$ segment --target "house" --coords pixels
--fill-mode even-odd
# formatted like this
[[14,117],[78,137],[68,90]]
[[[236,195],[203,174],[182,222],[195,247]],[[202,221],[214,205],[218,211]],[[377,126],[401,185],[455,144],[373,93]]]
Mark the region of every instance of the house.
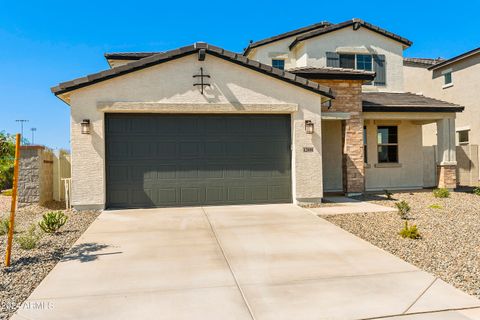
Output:
[[[480,142],[480,114],[478,110],[480,98],[480,48],[476,48],[447,60],[441,59],[415,58],[404,58],[404,68],[405,90],[418,93],[446,101],[458,103],[465,107],[465,111],[459,114],[456,120],[456,145],[464,148],[457,148],[457,152],[462,159],[465,153],[470,162],[478,164],[478,146]],[[436,127],[427,124],[423,129],[424,145],[436,145]],[[466,179],[468,185],[478,185],[479,173],[479,167],[469,169],[470,179]]]
[[135,53],[109,53],[105,55],[111,69],[59,84],[51,90],[71,107],[72,205],[78,209],[113,207],[144,207],[293,202],[301,204],[318,203],[326,192],[362,193],[366,190],[423,188],[422,126],[433,122],[440,132],[437,141],[442,157],[438,164],[439,172],[438,185],[451,188],[455,186],[455,117],[463,108],[454,104],[404,92],[403,65],[403,51],[411,45],[411,41],[359,19],[336,24],[324,22],[251,43],[243,53],[235,53],[204,43],[200,43],[165,52]]

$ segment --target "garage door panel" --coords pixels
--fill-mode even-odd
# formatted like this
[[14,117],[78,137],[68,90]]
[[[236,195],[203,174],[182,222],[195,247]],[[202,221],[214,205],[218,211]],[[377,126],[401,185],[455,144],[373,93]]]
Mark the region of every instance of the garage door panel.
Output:
[[106,114],[107,166],[107,205],[111,207],[144,207],[254,203],[291,202],[290,116],[272,116],[231,116],[209,115],[196,116],[182,115],[150,115]]

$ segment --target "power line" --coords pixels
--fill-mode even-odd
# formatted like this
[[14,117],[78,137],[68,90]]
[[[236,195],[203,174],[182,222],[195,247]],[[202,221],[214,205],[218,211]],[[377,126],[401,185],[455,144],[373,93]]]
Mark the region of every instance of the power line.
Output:
[[24,123],[28,122],[30,120],[23,119],[19,119],[14,121],[19,122],[20,122],[21,126],[21,134],[23,140],[23,127]]

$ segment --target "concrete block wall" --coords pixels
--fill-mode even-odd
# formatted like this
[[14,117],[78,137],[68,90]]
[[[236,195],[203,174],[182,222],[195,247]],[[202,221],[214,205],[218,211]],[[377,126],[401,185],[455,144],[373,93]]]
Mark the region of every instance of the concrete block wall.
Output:
[[42,146],[22,146],[20,153],[18,192],[18,205],[23,206],[36,203],[41,204],[53,200],[53,154]]

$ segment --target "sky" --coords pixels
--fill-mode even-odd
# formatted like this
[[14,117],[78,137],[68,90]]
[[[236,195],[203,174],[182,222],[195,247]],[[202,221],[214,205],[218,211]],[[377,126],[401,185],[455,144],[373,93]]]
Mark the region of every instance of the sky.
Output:
[[456,1],[306,1],[169,1],[88,1],[28,1],[0,0],[0,131],[15,133],[20,131],[20,125],[14,120],[27,119],[24,130],[25,137],[31,141],[31,127],[37,128],[34,142],[56,149],[69,147],[69,107],[50,92],[50,88],[58,83],[107,69],[108,65],[102,54],[106,52],[146,51],[162,51],[172,49],[199,41],[204,41],[232,51],[240,51],[248,45],[249,40],[258,40],[325,20],[336,23],[354,18],[360,18],[413,41],[413,46],[405,51],[405,57],[440,57],[449,58],[480,46],[480,30],[478,24],[478,14],[480,10],[480,0]]

